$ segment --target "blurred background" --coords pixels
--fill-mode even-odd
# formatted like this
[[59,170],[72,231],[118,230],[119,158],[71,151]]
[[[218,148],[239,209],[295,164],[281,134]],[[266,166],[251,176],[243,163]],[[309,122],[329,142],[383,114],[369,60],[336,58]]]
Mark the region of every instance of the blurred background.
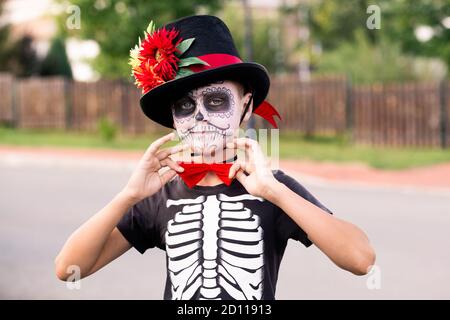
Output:
[[[134,86],[128,63],[129,52],[152,19],[159,26],[186,15],[213,14],[223,19],[229,27],[243,60],[261,62],[271,73],[271,88],[267,99],[281,113],[279,151],[281,168],[293,175],[337,215],[360,226],[367,232],[377,251],[377,265],[367,277],[356,277],[338,269],[315,248],[305,250],[297,243],[290,243],[281,269],[277,297],[281,299],[345,299],[450,298],[450,256],[447,249],[450,205],[450,2],[443,0],[383,0],[377,1],[355,0],[185,0],[181,1],[115,0],[0,0],[0,282],[0,298],[162,299],[165,276],[164,253],[153,250],[142,257],[136,252],[130,252],[83,282],[80,289],[69,289],[53,275],[53,260],[71,232],[102,207],[120,190],[143,151],[154,139],[168,131],[144,117],[139,105],[140,91]],[[267,128],[266,124],[255,118],[250,127]]]

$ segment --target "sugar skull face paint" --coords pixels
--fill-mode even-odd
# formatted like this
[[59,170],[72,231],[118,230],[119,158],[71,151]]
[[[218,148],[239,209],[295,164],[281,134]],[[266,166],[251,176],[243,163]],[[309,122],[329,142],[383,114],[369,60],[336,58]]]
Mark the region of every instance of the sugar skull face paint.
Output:
[[[213,156],[215,162],[227,158],[223,151],[227,141],[231,141],[233,137],[237,136],[245,106],[250,100],[251,93],[243,94],[243,90],[241,85],[233,81],[226,80],[217,82],[192,90],[172,104],[172,112],[174,121],[174,125],[182,142],[191,146],[195,153],[208,157]],[[250,114],[243,119],[248,120]]]

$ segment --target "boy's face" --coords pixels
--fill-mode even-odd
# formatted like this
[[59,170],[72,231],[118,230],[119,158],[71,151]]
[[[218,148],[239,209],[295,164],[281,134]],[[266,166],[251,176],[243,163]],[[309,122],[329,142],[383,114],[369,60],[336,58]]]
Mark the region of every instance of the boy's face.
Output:
[[[197,155],[201,155],[207,158],[214,157],[213,162],[221,162],[229,158],[223,151],[227,142],[231,141],[233,137],[237,136],[244,107],[250,99],[252,93],[243,94],[243,87],[238,83],[233,81],[225,80],[212,83],[208,85],[194,89],[172,104],[172,111],[174,123],[174,127],[183,143],[190,145],[193,151]],[[247,121],[251,114],[251,104],[244,118],[243,122]]]

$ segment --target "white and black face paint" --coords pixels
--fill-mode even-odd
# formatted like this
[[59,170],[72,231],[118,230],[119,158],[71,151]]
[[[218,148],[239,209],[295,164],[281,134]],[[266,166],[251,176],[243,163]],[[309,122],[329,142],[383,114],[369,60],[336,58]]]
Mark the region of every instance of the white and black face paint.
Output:
[[203,155],[207,157],[214,156],[214,162],[221,162],[222,158],[228,159],[222,152],[227,142],[231,141],[233,137],[237,135],[240,124],[241,115],[244,108],[244,98],[240,94],[239,88],[237,83],[230,81],[219,81],[196,89],[189,92],[183,97],[172,104],[172,112],[174,121],[174,125],[182,142],[191,146],[195,153]]

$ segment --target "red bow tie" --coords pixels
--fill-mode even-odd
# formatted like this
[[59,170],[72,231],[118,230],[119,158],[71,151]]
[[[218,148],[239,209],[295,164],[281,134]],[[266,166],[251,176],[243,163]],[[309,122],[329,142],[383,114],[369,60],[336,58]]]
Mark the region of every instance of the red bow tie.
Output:
[[233,163],[198,163],[178,162],[179,165],[185,169],[183,172],[178,172],[178,174],[183,180],[190,189],[197,184],[209,171],[214,172],[228,187],[231,183],[231,179],[228,178],[229,170]]

